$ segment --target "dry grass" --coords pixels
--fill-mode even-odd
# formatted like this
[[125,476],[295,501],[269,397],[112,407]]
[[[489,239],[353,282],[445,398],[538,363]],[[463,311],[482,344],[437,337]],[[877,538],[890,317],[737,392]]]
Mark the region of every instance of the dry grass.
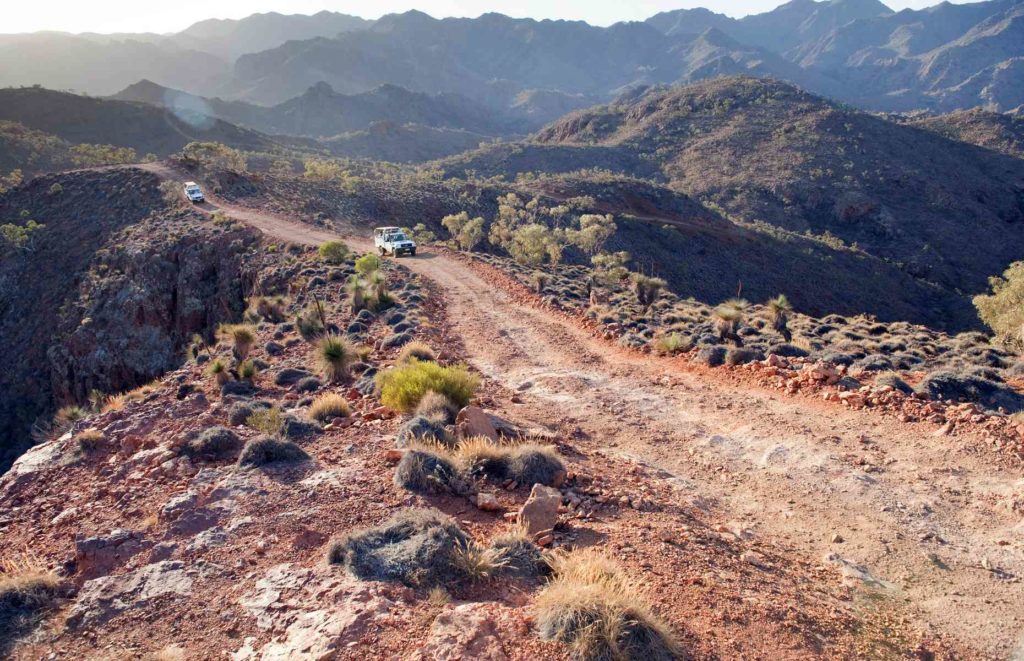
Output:
[[426,361],[436,361],[435,353],[431,347],[424,342],[416,341],[412,341],[405,345],[398,354],[397,361],[400,364],[409,362],[413,360]]
[[246,420],[246,425],[255,430],[273,437],[278,437],[282,432],[284,424],[284,417],[282,411],[276,407],[256,409]]
[[503,552],[499,549],[482,546],[471,540],[462,543],[458,543],[453,551],[452,561],[454,566],[471,581],[478,582],[487,580],[495,576],[507,563]]
[[639,659],[646,661],[667,661],[681,657],[681,649],[667,625],[655,615],[648,603],[613,559],[596,549],[586,549],[568,553],[555,554],[548,560],[556,576],[538,596],[535,604],[537,625],[543,638],[565,642],[569,647],[572,658],[582,660],[606,659],[620,661]]
[[93,452],[101,447],[105,441],[105,436],[101,431],[95,428],[89,428],[81,432],[75,436],[75,441],[80,451],[87,454]]
[[3,656],[18,639],[30,633],[45,613],[55,607],[58,598],[59,580],[38,557],[28,551],[18,552],[9,552],[0,557],[0,656]]
[[309,409],[308,414],[311,419],[321,422],[327,422],[336,418],[347,418],[351,413],[349,405],[343,396],[335,393],[329,393],[319,396],[314,400]]

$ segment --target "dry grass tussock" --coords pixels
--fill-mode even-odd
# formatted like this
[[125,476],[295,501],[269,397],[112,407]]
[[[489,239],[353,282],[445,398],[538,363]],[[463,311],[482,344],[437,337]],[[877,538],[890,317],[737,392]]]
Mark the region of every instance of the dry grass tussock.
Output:
[[343,396],[335,393],[327,393],[316,398],[310,406],[308,414],[310,418],[322,422],[328,422],[336,418],[344,418],[349,416],[351,412],[348,403]]
[[537,625],[543,638],[565,642],[569,647],[572,658],[582,660],[630,661],[636,659],[647,661],[666,661],[682,658],[682,650],[667,625],[657,616],[630,579],[612,559],[597,549],[584,549],[569,553],[556,553],[548,559],[555,576],[538,596],[535,604]]
[[55,607],[58,598],[59,580],[53,573],[47,570],[44,563],[29,551],[4,553],[0,558],[0,657],[10,650],[9,646],[19,639],[29,634],[39,622],[44,614]]

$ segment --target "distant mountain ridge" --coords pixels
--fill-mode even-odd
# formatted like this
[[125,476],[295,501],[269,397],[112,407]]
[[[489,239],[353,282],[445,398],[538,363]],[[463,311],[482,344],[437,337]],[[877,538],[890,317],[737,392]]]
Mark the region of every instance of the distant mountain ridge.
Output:
[[[342,95],[357,95],[388,84],[425,94],[459,94],[498,111],[517,111],[527,118],[551,120],[560,112],[610,100],[633,86],[692,82],[717,76],[741,74],[777,78],[868,110],[898,112],[920,109],[942,112],[979,107],[1002,113],[1024,107],[1024,0],[997,0],[895,12],[878,0],[792,0],[771,11],[735,19],[700,8],[663,12],[643,22],[596,27],[580,21],[516,19],[491,12],[475,18],[436,19],[416,10],[371,21],[326,11],[313,15],[258,14],[236,21],[202,21],[177,34],[70,35],[55,33],[0,35],[0,86],[35,84],[107,96],[143,79],[202,96],[279,106],[323,82]],[[523,98],[544,103],[522,107]]]

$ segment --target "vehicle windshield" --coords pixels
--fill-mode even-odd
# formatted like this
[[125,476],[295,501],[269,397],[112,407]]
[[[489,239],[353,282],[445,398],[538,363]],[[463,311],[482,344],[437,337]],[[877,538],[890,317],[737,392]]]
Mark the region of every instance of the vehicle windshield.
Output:
[[195,185],[191,186],[186,187],[187,192],[199,192],[199,187]]
[[404,233],[398,232],[393,232],[386,235],[386,240],[391,241],[405,241],[406,239]]

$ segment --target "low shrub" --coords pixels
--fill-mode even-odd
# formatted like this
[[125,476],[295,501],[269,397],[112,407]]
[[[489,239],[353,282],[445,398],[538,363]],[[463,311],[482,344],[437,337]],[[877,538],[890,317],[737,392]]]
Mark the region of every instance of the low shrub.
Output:
[[397,357],[397,363],[407,363],[413,360],[428,362],[436,361],[436,357],[432,348],[423,342],[413,341],[403,346]]
[[918,386],[917,390],[935,399],[976,402],[990,408],[1002,408],[1009,412],[1016,412],[1024,409],[1024,397],[1008,386],[998,382],[982,372],[962,373],[942,370],[928,374]]
[[552,447],[533,444],[507,445],[495,443],[489,439],[481,437],[463,440],[456,449],[455,456],[460,465],[470,474],[483,475],[495,480],[513,480],[521,485],[531,486],[538,483],[547,486],[558,486],[566,475],[564,465]]
[[349,257],[349,251],[347,245],[343,242],[339,240],[332,240],[324,243],[319,246],[318,252],[322,260],[330,264],[338,265],[344,262]]
[[290,463],[306,461],[311,457],[297,445],[290,441],[284,441],[269,437],[261,437],[249,441],[243,448],[238,460],[238,466],[243,467],[257,467],[275,463]]
[[447,447],[453,445],[453,439],[442,422],[435,422],[424,416],[416,415],[401,426],[396,437],[396,443],[399,448],[404,448],[420,444],[434,444]]
[[347,534],[331,543],[328,552],[328,563],[341,565],[356,577],[365,580],[398,582],[413,587],[432,587],[453,584],[466,578],[465,563],[456,557],[460,549],[473,544],[468,536],[448,517],[435,510],[411,509],[399,512],[378,526]]
[[204,430],[198,437],[187,442],[182,448],[183,454],[193,458],[209,459],[213,460],[231,458],[242,448],[242,440],[232,431],[218,425]]
[[555,576],[540,593],[535,601],[536,625],[543,639],[560,641],[568,645],[572,659],[587,660],[619,660],[672,661],[683,657],[682,651],[668,627],[653,611],[615,562],[595,549],[586,549],[553,556],[551,563]]
[[661,355],[669,356],[688,351],[693,347],[692,340],[683,336],[677,332],[667,333],[656,337],[653,345],[655,352]]
[[415,415],[426,419],[435,424],[442,425],[453,423],[458,412],[456,408],[443,394],[432,391],[429,391],[422,397],[415,410]]
[[375,254],[367,254],[355,260],[355,271],[361,275],[366,276],[378,270],[381,265],[381,261]]
[[101,431],[95,428],[89,428],[79,433],[74,437],[78,448],[83,453],[88,454],[94,452],[102,447],[105,441],[105,436]]
[[47,613],[56,609],[60,595],[60,586],[58,578],[51,572],[47,571],[39,561],[27,556],[6,556],[0,560],[0,656],[5,657],[12,652],[15,644],[33,631]]
[[412,492],[427,495],[445,493],[462,493],[467,491],[461,475],[455,464],[447,458],[423,449],[413,449],[406,452],[397,465],[394,480],[395,485]]
[[406,412],[413,412],[427,392],[436,392],[445,396],[454,406],[461,408],[467,405],[472,398],[479,384],[479,378],[462,365],[444,367],[435,362],[424,362],[416,361],[379,373],[376,378],[382,403],[391,409]]
[[246,425],[257,431],[267,435],[276,437],[282,434],[284,423],[284,416],[280,408],[274,406],[270,407],[253,410],[246,420]]
[[309,407],[309,417],[320,422],[328,422],[336,418],[347,418],[352,414],[348,402],[341,395],[334,393],[329,393],[317,397]]

